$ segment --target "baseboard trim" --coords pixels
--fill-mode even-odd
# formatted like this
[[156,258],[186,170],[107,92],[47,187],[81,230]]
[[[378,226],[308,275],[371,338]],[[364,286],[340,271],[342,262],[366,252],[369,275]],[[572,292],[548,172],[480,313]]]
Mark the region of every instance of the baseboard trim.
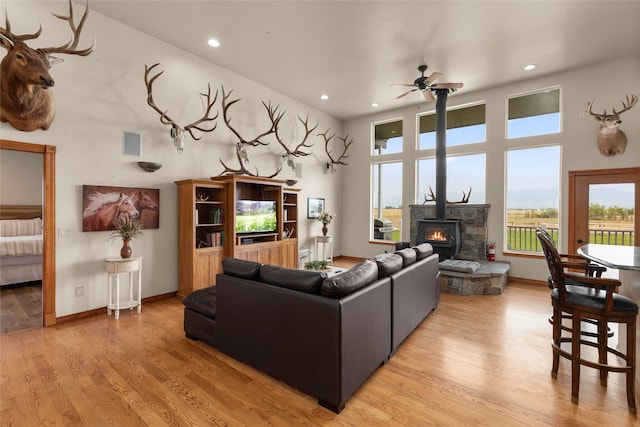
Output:
[[[56,317],[56,323],[63,323],[104,314],[106,310],[106,306],[102,307],[89,310],[85,311],[64,316]],[[157,301],[176,297],[177,291],[167,293],[148,297],[142,299],[142,305],[149,303]]]

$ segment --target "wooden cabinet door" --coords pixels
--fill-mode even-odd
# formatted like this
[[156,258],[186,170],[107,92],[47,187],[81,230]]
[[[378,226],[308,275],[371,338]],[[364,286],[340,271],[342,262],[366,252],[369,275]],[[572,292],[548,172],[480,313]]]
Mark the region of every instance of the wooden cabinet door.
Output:
[[193,290],[199,289],[211,286],[215,284],[215,278],[217,274],[222,272],[221,263],[223,257],[222,254],[222,250],[214,250],[203,251],[196,254],[194,281],[193,286]]
[[282,244],[282,254],[283,258],[282,261],[284,267],[291,268],[298,268],[298,250],[297,239],[290,238],[292,239],[285,239]]

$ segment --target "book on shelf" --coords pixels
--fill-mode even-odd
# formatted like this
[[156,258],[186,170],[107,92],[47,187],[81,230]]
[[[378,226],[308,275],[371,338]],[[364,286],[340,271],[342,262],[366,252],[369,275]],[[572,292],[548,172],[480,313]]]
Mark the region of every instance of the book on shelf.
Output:
[[224,231],[219,231],[221,232],[217,232],[207,233],[205,237],[205,241],[208,247],[219,247],[224,246]]
[[212,209],[209,213],[209,223],[214,224],[222,224],[224,220],[223,215],[224,217],[224,212],[222,208],[218,208],[216,209]]

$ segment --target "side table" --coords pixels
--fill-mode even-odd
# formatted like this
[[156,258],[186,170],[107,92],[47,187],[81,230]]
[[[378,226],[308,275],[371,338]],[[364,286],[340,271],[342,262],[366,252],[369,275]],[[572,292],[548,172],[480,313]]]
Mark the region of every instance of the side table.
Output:
[[316,256],[317,260],[326,260],[332,263],[333,259],[333,243],[332,236],[327,235],[325,236],[315,236],[316,248]]
[[[107,275],[108,297],[107,313],[110,317],[112,310],[115,310],[115,319],[119,319],[119,310],[128,308],[132,309],[137,306],[137,312],[141,314],[141,291],[142,269],[142,257],[134,258],[109,258],[105,259]],[[120,301],[120,273],[129,273],[129,299],[126,301]],[[133,292],[134,272],[137,272],[137,296],[135,300],[133,297]],[[114,301],[112,289],[114,274],[115,276],[115,299]]]

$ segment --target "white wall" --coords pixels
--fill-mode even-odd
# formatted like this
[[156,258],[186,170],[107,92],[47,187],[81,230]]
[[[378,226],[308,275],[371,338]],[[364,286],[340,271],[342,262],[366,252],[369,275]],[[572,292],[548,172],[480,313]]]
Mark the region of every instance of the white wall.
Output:
[[[510,84],[484,91],[467,92],[463,89],[448,98],[448,107],[486,100],[487,110],[486,176],[487,186],[486,203],[490,204],[488,223],[489,241],[502,242],[504,238],[504,161],[506,148],[527,146],[533,143],[541,145],[558,143],[562,144],[560,249],[568,247],[566,231],[568,224],[568,172],[575,170],[608,169],[640,166],[640,107],[637,106],[622,116],[622,128],[628,136],[629,142],[625,154],[611,157],[602,156],[597,149],[595,132],[598,126],[595,120],[584,113],[588,101],[597,99],[595,110],[621,108],[621,101],[627,93],[640,93],[640,57],[629,57],[562,73],[535,78],[519,84]],[[371,257],[385,249],[379,245],[369,244],[369,222],[361,219],[370,217],[370,165],[371,123],[402,117],[404,138],[403,167],[403,207],[415,202],[415,144],[416,114],[435,109],[435,103],[399,109],[350,120],[345,123],[345,131],[354,137],[357,143],[351,156],[351,163],[345,174],[345,190],[342,196],[343,234],[348,230],[350,238],[343,240],[343,253]],[[506,96],[558,85],[562,85],[562,134],[508,141],[505,136]],[[543,281],[547,275],[544,260],[509,256],[498,252],[497,259],[512,262],[511,276]],[[409,241],[408,227],[404,227],[402,239]],[[409,209],[404,212],[403,223],[408,224]],[[448,153],[455,154],[460,147],[450,147]],[[545,165],[540,165],[540,173],[544,173]]]
[[[233,149],[235,139],[222,121],[220,96],[215,106],[220,112],[217,130],[204,135],[200,141],[187,140],[184,154],[178,155],[169,140],[169,127],[160,123],[158,114],[147,105],[143,66],[159,62],[164,73],[154,86],[154,99],[178,123],[185,125],[198,119],[203,113],[200,96],[209,82],[214,91],[222,85],[242,100],[232,108],[233,124],[250,139],[268,128],[268,120],[260,101],[278,103],[287,113],[281,124],[282,138],[292,144],[300,139],[302,130],[296,121],[296,114],[318,123],[320,132],[328,128],[342,136],[342,122],[247,79],[91,11],[84,29],[79,48],[87,46],[95,36],[97,42],[95,51],[87,57],[60,55],[65,62],[53,66],[51,72],[55,81],[56,117],[49,131],[21,132],[4,123],[0,124],[0,138],[10,140],[56,146],[56,218],[58,230],[69,231],[69,237],[56,239],[56,313],[61,316],[105,306],[107,298],[103,258],[119,255],[120,245],[105,242],[106,232],[82,233],[82,184],[160,188],[160,229],[144,231],[143,238],[132,243],[134,255],[143,256],[143,297],[177,291],[177,193],[174,181],[189,178],[207,179],[222,173],[221,158],[232,167],[237,166]],[[336,211],[339,203],[340,183],[344,168],[334,175],[325,171],[326,160],[321,139],[317,138],[312,155],[298,159],[303,171],[296,187],[300,188],[300,246],[312,247],[313,236],[320,233],[321,223],[306,219],[306,197],[325,197],[327,210]],[[67,1],[21,2],[6,2],[13,31],[17,33],[33,32],[42,22],[43,32],[39,39],[28,42],[33,47],[56,46],[69,40],[69,28],[50,13],[67,14]],[[250,166],[259,168],[261,176],[273,173],[280,164],[279,155],[282,151],[273,142],[267,149],[250,149]],[[142,134],[142,154],[140,158],[122,154],[124,130]],[[136,165],[139,160],[159,162],[165,165],[155,173],[144,172]],[[294,173],[285,167],[277,178],[294,178]],[[85,287],[85,297],[74,297],[74,287]],[[77,20],[84,9],[75,3]],[[343,218],[338,217],[334,226],[339,227]],[[338,241],[335,253],[342,252]]]
[[43,160],[43,155],[38,153],[7,151],[0,152],[0,205],[38,205],[42,204],[43,174],[42,176]]

